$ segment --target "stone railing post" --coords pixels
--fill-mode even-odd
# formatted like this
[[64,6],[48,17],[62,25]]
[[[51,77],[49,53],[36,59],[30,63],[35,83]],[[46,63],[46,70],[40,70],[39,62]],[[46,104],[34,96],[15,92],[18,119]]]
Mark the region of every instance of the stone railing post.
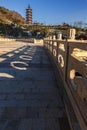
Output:
[[56,40],[56,37],[57,36],[53,35],[53,40]]
[[52,37],[52,56],[53,55],[53,51],[54,41],[53,40],[56,40],[56,38],[54,34]]
[[49,39],[50,40],[49,42],[50,48],[51,53],[52,51],[52,36],[50,36]]
[[49,40],[52,40],[52,36],[49,36]]
[[57,57],[57,40],[55,35],[53,35],[53,53],[52,51],[53,56]]
[[[53,40],[56,40],[56,36],[54,34],[53,36]],[[54,46],[57,46],[56,42],[53,42]]]
[[72,28],[73,29],[69,29],[68,32],[68,39],[71,40],[75,40],[75,38],[76,30]]
[[59,40],[62,40],[62,33],[59,33],[57,36],[58,41]]

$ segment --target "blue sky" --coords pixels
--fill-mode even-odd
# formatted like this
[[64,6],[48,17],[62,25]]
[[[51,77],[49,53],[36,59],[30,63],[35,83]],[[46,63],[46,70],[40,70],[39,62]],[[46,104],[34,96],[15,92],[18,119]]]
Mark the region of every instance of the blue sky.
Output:
[[24,17],[26,16],[26,9],[28,6],[29,3],[31,7],[33,12],[33,21],[36,21],[41,23],[50,24],[60,24],[65,22],[70,24],[74,24],[73,23],[78,21],[82,21],[86,23],[87,23],[87,0],[0,0],[0,6],[3,6],[11,10],[14,10],[18,12],[19,13]]

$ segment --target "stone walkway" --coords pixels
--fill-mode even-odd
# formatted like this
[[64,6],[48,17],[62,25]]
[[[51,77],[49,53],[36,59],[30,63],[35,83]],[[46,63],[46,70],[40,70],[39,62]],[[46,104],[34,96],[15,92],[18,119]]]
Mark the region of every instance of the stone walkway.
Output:
[[[68,130],[67,125],[67,121],[65,117],[65,111],[63,103],[59,94],[58,85],[57,87],[56,78],[55,80],[53,69],[47,56],[42,46],[37,46],[26,44],[28,45],[22,44],[19,46],[12,48],[9,42],[9,47],[11,47],[11,48],[9,52],[2,53],[0,57],[0,130]],[[5,47],[6,49],[6,44]]]

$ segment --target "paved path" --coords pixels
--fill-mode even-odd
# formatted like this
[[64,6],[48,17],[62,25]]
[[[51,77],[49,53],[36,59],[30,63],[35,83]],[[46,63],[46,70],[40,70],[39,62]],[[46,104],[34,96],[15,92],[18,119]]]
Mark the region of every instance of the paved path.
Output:
[[69,130],[66,128],[65,111],[64,106],[60,96],[59,93],[58,87],[54,76],[53,69],[47,56],[42,46],[37,46],[21,44],[17,46],[15,42],[14,43],[14,48],[11,43],[8,44],[10,48],[9,51],[6,51],[6,47],[7,43],[5,46],[5,52],[1,54],[0,59],[0,130]]

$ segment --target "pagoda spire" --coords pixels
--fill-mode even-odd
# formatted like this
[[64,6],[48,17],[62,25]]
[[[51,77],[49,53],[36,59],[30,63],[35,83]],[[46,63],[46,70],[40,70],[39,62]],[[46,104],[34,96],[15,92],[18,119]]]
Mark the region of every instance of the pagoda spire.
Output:
[[30,9],[30,4],[28,4],[28,8]]

